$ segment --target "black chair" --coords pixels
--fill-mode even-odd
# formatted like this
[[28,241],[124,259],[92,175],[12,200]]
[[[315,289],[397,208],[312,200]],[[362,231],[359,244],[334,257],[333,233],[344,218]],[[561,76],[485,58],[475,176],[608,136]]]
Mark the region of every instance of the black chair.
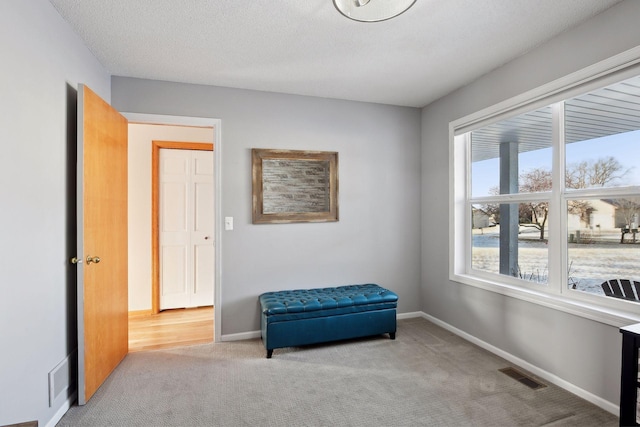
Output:
[[640,282],[623,279],[612,279],[602,283],[601,286],[606,296],[609,296],[634,301],[640,301]]

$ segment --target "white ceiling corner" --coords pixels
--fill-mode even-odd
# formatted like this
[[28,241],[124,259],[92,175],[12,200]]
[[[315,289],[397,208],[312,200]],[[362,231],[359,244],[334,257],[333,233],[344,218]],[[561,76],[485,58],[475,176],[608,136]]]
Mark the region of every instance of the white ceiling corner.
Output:
[[374,23],[361,23],[347,19],[335,9],[331,0],[296,0],[239,2],[232,0],[49,0],[62,16],[79,35],[111,75],[211,85],[417,107],[421,107],[464,85],[612,6],[621,0],[418,0],[409,11],[391,20]]

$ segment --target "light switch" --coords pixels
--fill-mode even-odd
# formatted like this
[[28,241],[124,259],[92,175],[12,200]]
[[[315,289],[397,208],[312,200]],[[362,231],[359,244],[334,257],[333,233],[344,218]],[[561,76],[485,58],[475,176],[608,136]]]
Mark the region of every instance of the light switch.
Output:
[[225,226],[225,230],[228,231],[233,230],[233,217],[225,217],[225,223],[224,221]]

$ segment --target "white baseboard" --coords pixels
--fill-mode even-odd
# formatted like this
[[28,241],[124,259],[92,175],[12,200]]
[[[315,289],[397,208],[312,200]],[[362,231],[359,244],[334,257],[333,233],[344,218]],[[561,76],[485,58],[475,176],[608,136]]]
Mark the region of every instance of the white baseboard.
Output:
[[407,312],[409,313],[405,313],[397,314],[397,320],[400,320],[414,318],[422,318],[424,314],[423,312]]
[[[235,341],[251,339],[260,338],[261,336],[261,330],[253,331],[233,334],[226,334],[221,336],[221,342],[230,341]],[[403,319],[423,317],[424,313],[422,312],[411,312],[407,313],[397,314],[397,319],[399,320]]]
[[[253,331],[239,333],[222,335],[221,341],[236,341],[250,339],[261,338],[261,330]],[[424,312],[410,312],[408,313],[397,314],[397,319],[399,320],[413,318],[420,318],[424,317]]]
[[488,351],[499,356],[545,380],[574,394],[617,416],[619,415],[619,406],[579,387],[557,376],[505,351],[475,337],[451,325],[421,311],[421,317],[443,328]]
[[67,399],[66,399],[58,410],[53,416],[45,425],[45,427],[55,427],[56,425],[71,407],[77,398],[77,392],[75,392]]
[[225,334],[221,336],[221,342],[230,341],[235,341],[253,339],[261,337],[261,330],[253,331],[233,334]]

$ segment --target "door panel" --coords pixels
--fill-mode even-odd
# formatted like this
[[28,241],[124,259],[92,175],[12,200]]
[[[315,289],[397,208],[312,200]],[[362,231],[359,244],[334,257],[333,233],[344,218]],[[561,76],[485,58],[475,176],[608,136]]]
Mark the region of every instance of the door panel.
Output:
[[203,152],[195,154],[194,162],[195,166],[195,175],[204,176],[204,177],[213,176],[213,153],[208,151]]
[[185,304],[187,301],[185,297],[186,293],[187,271],[187,253],[184,245],[163,245],[161,252],[161,272],[162,294],[164,300],[176,305]]
[[[214,262],[213,241],[214,232],[213,185],[213,153],[209,151],[173,149],[159,149],[159,207],[160,283],[160,310],[166,309],[213,305]],[[178,256],[177,248],[183,246],[186,257]]]
[[86,403],[128,352],[128,345],[127,200],[127,120],[86,86],[79,85],[78,98],[78,257],[82,262],[78,264],[78,401],[81,405]]
[[206,245],[199,245],[195,247],[195,275],[193,297],[193,305],[200,306],[212,305],[212,301],[214,277],[214,265],[211,261],[214,257],[214,248],[212,244],[208,244]]
[[190,159],[187,152],[180,150],[168,150],[162,149],[160,153],[160,244],[160,310],[187,307],[189,303],[188,284],[191,279],[189,265],[191,258],[189,251],[190,238],[188,204],[191,198],[189,181],[190,171]]
[[192,235],[192,244],[194,248],[194,278],[192,300],[192,306],[198,306],[213,305],[214,279],[214,268],[215,250],[213,241],[214,231],[214,196],[213,173],[213,151],[192,151],[194,170],[192,180],[194,188],[194,200],[193,207],[194,225]]
[[213,209],[213,192],[214,190],[212,182],[196,182],[194,185],[194,207],[194,232],[204,233],[203,238],[213,233],[212,226],[213,228],[212,219],[214,214]]
[[187,213],[185,209],[187,201],[187,184],[183,182],[168,182],[166,181],[161,184],[161,200],[166,201],[162,205],[162,232],[167,233],[185,233],[188,231],[187,226]]

